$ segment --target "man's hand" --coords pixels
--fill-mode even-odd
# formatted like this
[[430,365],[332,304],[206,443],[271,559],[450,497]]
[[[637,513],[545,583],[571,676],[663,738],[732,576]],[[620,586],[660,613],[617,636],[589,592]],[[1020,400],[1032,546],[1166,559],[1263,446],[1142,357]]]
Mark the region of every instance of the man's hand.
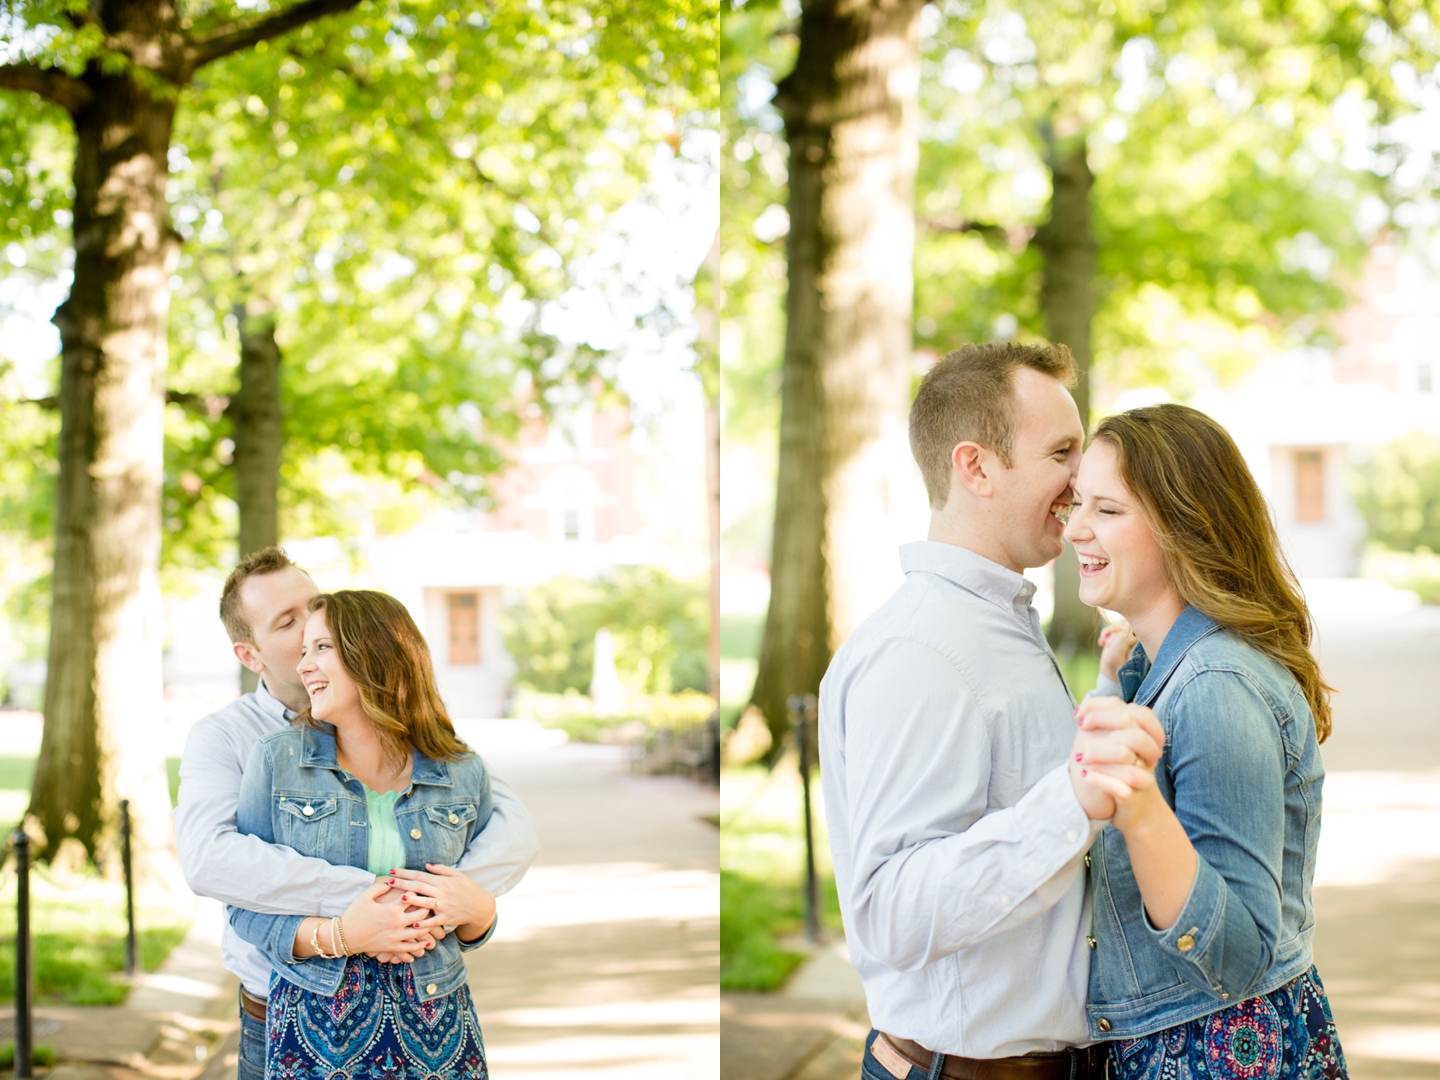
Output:
[[[1148,781],[1153,787],[1153,768],[1160,759],[1164,744],[1164,731],[1150,708],[1127,704],[1117,698],[1089,698],[1077,710],[1078,730],[1072,748],[1069,770],[1077,798],[1089,818],[1096,820],[1112,818],[1116,812],[1116,799],[1109,789],[1117,779],[1139,789]],[[1112,781],[1111,786],[1093,782],[1090,766],[1104,765]]]
[[388,962],[410,962],[429,948],[433,948],[435,939],[425,931],[417,930],[414,924],[419,914],[430,910],[417,898],[409,895],[405,889],[393,887],[387,879],[381,879],[355,899],[343,915],[341,925],[350,951],[379,957],[383,954],[389,958]]

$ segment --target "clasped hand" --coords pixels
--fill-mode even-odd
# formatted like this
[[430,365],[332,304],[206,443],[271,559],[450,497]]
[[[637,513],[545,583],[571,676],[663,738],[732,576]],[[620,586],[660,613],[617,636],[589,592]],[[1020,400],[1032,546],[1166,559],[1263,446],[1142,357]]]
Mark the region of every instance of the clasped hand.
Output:
[[1115,697],[1090,697],[1076,711],[1078,726],[1069,764],[1072,784],[1083,809],[1091,819],[1111,819],[1122,829],[1132,815],[1142,811],[1146,796],[1158,796],[1153,771],[1160,758],[1165,741],[1163,729],[1151,709],[1126,703]]

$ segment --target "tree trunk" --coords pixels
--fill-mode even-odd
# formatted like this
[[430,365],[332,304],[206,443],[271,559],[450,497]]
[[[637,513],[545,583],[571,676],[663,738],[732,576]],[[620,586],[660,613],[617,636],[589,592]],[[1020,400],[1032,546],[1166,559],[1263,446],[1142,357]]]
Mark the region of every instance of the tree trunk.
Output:
[[786,698],[816,691],[833,650],[863,616],[876,574],[874,541],[889,515],[885,454],[903,440],[909,393],[913,295],[914,183],[917,160],[918,0],[807,0],[802,7],[797,67],[779,86],[776,101],[784,118],[790,151],[787,324],[784,356],[775,526],[771,565],[771,594],[753,699],[772,731],[772,759],[787,728]]
[[75,116],[74,280],[70,296],[54,315],[62,340],[60,468],[44,732],[29,811],[43,832],[37,857],[51,860],[68,837],[78,840],[93,860],[120,798],[130,798],[139,853],[170,845],[168,791],[158,736],[163,722],[159,566],[168,282],[179,250],[166,205],[167,154],[176,102],[153,96],[130,76],[102,74],[94,64],[84,78],[94,97]]
[[[251,301],[235,305],[240,341],[240,387],[227,408],[234,434],[234,478],[239,517],[239,557],[278,543],[278,490],[282,441],[280,375],[281,354],[275,337],[276,323],[272,305]],[[258,676],[247,668],[241,667],[242,692],[252,692],[258,684]]]
[[[1044,264],[1042,303],[1050,341],[1068,344],[1079,368],[1079,379],[1073,393],[1083,423],[1088,431],[1090,418],[1091,327],[1094,309],[1095,242],[1091,231],[1090,194],[1093,183],[1083,135],[1060,145],[1049,135],[1052,182],[1051,216],[1036,236]],[[1097,649],[1097,613],[1078,599],[1079,567],[1073,547],[1068,544],[1054,565],[1054,611],[1048,637],[1062,659]]]

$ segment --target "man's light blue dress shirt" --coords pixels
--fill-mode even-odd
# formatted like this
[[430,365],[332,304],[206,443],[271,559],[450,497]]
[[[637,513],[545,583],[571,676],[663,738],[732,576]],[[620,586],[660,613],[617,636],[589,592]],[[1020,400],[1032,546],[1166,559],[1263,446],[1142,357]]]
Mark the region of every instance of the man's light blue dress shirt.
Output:
[[1030,603],[1036,587],[1020,575],[961,547],[927,540],[900,548],[906,582],[839,648],[821,685],[819,741],[827,824],[850,957],[862,977],[873,1026],[942,1053],[989,1059],[1090,1043],[1085,1016],[1090,920],[1083,856],[1104,822],[1090,822],[1075,796],[1065,766],[1075,730],[1074,706]]

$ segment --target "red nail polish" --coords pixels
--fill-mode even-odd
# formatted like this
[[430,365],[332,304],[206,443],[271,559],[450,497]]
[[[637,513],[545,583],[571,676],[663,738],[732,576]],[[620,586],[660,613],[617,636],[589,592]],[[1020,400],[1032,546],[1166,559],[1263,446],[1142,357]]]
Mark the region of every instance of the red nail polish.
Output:
[[1076,761],[1083,761],[1083,753],[1078,753],[1074,755]]
[[390,878],[388,882],[389,885],[393,885],[395,884],[395,880],[394,878]]
[[402,894],[402,901],[407,901],[408,899],[408,894]]
[[1088,771],[1083,769],[1082,768],[1081,773],[1082,777],[1086,776],[1088,775]]

